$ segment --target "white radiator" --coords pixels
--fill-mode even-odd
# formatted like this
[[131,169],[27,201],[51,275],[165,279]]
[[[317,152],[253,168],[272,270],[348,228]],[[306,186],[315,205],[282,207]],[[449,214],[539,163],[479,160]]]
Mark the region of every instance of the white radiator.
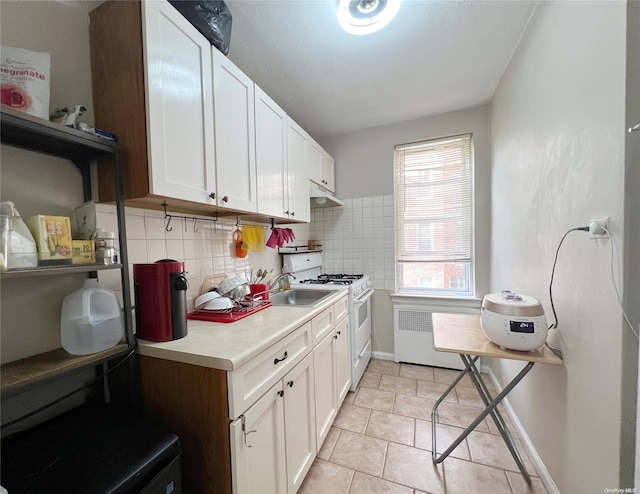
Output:
[[477,309],[425,306],[394,305],[394,361],[401,362],[419,364],[456,369],[463,369],[463,362],[457,353],[440,352],[433,349],[432,322],[432,313],[437,312],[462,313],[478,313]]

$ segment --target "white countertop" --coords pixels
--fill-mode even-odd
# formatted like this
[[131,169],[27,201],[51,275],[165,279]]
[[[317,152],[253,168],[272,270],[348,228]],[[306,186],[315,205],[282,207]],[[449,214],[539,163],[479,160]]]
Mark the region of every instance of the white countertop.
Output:
[[141,355],[229,371],[237,369],[245,363],[301,326],[348,293],[347,289],[335,291],[318,305],[313,307],[301,306],[272,306],[232,323],[219,323],[195,320],[188,320],[187,336],[177,340],[159,343],[138,339],[137,352]]

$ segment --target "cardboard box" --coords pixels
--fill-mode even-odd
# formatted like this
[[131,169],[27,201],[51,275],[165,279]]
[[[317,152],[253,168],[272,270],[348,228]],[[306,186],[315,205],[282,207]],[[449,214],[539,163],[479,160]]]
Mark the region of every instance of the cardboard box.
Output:
[[74,227],[73,236],[77,239],[93,239],[96,232],[96,206],[94,201],[88,201],[74,210]]
[[70,264],[72,261],[72,241],[70,221],[70,217],[37,215],[27,218],[25,222],[33,236],[37,246],[39,263],[52,264]]
[[92,240],[72,240],[72,264],[95,264],[96,260],[95,255],[95,242]]

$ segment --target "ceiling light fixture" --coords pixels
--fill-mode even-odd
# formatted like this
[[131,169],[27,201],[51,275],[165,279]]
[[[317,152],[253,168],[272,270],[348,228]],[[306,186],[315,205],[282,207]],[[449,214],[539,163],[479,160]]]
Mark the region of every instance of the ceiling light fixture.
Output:
[[386,26],[396,15],[400,6],[400,0],[339,0],[337,15],[338,21],[341,27],[346,31],[352,34],[361,35],[369,34],[378,31]]

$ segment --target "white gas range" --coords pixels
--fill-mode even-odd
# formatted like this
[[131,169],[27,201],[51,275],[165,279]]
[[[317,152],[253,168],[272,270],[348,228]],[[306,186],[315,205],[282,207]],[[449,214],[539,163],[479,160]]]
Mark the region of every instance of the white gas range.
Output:
[[318,252],[302,252],[296,253],[282,254],[283,262],[283,272],[288,271],[294,274],[296,278],[290,282],[297,288],[313,288],[318,289],[318,285],[322,284],[322,289],[349,289],[350,341],[352,361],[352,380],[351,391],[355,390],[371,358],[372,351],[371,338],[371,297],[374,292],[373,285],[368,275],[362,274],[322,274],[322,254]]

